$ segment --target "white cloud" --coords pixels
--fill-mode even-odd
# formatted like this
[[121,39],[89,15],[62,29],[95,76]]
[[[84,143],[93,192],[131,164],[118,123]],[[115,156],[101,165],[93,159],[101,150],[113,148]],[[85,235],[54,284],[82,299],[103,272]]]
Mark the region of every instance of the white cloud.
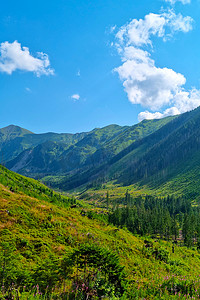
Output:
[[[139,113],[139,121],[145,118],[149,119],[165,117],[171,115],[176,115],[195,108],[200,105],[200,91],[193,89],[187,92],[184,87],[186,79],[182,74],[178,73],[171,69],[167,68],[160,68],[156,66],[155,61],[151,58],[151,54],[145,49],[148,45],[152,46],[151,36],[156,36],[161,38],[165,41],[174,35],[174,33],[181,31],[186,33],[192,29],[192,25],[193,19],[188,16],[184,17],[180,14],[176,15],[173,10],[169,10],[160,14],[147,14],[144,19],[138,20],[134,19],[129,23],[120,28],[116,35],[117,42],[115,44],[122,61],[122,65],[113,70],[118,73],[128,97],[129,101],[134,104],[138,104],[153,111],[153,112],[146,111]],[[164,112],[154,112],[167,106]]]
[[74,100],[79,100],[80,99],[80,95],[78,94],[74,94],[70,97]]
[[155,65],[153,60],[149,59],[146,62],[146,56],[144,56],[145,61],[140,61],[139,63],[137,59],[128,60],[124,62],[121,66],[115,69],[118,73],[128,95],[129,100],[134,104],[140,104],[145,107],[149,108],[153,110],[159,109],[163,106],[169,103],[173,98],[176,93],[185,82],[185,78],[182,74],[174,72],[172,69],[164,68],[157,68]]
[[183,4],[187,4],[191,3],[191,0],[164,0],[165,2],[169,2],[171,4],[175,4],[177,2],[181,2]]
[[132,44],[136,46],[140,46],[146,44],[151,44],[150,36],[153,35],[163,36],[164,34],[164,26],[166,22],[164,16],[156,14],[151,13],[148,15],[146,15],[144,19],[136,20],[138,19],[133,19],[129,24],[122,26],[116,35],[120,43],[124,43],[124,42],[128,45]]
[[177,92],[173,100],[174,105],[177,107],[181,114],[182,113],[197,108],[200,104],[200,90],[197,90],[196,88],[190,89],[192,90],[187,91],[183,89]]
[[183,89],[177,92],[173,99],[173,104],[174,106],[167,109],[162,113],[158,112],[152,113],[148,111],[142,112],[138,115],[138,118],[140,122],[144,119],[158,119],[169,116],[177,115],[194,109],[200,106],[200,90],[193,88],[192,90],[188,91],[186,91]]
[[125,43],[127,46],[132,45],[139,47],[150,44],[152,46],[151,36],[163,37],[164,41],[169,34],[172,34],[177,31],[187,32],[192,29],[192,25],[193,19],[188,16],[184,17],[180,14],[176,15],[172,10],[167,11],[169,12],[164,12],[160,14],[156,14],[152,13],[146,15],[144,19],[134,19],[129,23],[121,27],[119,31],[117,32],[116,36],[119,42],[118,47],[122,46],[123,47]]
[[145,119],[160,119],[168,116],[172,116],[180,114],[179,110],[175,107],[172,107],[167,109],[162,113],[158,112],[152,113],[148,111],[146,111],[139,113],[138,118],[139,121],[141,121]]
[[171,12],[166,14],[166,18],[168,19],[167,24],[170,28],[172,32],[172,34],[176,32],[177,31],[181,31],[186,33],[193,29],[193,25],[192,27],[193,19],[189,16],[184,17],[179,13],[177,16],[173,11],[169,11]]
[[8,74],[12,74],[14,71],[19,70],[23,71],[32,72],[36,74],[39,78],[42,75],[52,75],[54,74],[54,70],[50,68],[50,62],[47,54],[41,52],[37,52],[36,58],[30,54],[29,48],[25,47],[22,47],[21,44],[16,41],[15,40],[12,44],[6,41],[0,44],[0,72],[4,72]]
[[146,51],[132,46],[127,46],[129,47],[125,47],[123,51],[122,61],[126,61],[131,60],[137,61],[139,63],[143,63],[147,64],[152,65],[154,64],[153,60],[150,57],[150,53]]
[[31,92],[31,89],[28,87],[27,87],[24,89],[28,92]]

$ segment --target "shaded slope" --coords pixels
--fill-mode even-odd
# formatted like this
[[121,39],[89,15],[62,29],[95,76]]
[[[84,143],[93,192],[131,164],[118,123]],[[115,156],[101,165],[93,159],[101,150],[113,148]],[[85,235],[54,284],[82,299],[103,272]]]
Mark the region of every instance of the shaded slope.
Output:
[[44,133],[46,134],[30,134],[22,137],[18,137],[14,139],[7,142],[3,142],[1,146],[1,153],[4,153],[4,163],[6,160],[6,162],[16,157],[23,151],[30,148],[38,146],[40,144],[50,141],[64,143],[69,147],[81,139],[86,135],[86,133],[70,134]]
[[200,160],[200,107],[195,110],[187,113],[180,116],[153,134],[147,139],[143,141],[143,147],[147,146],[147,148],[142,155],[130,158],[131,154],[124,157],[112,166],[109,168],[110,175],[116,167],[124,166],[123,170],[117,178],[118,182],[125,185],[129,185],[138,182],[142,185],[146,185],[160,192],[165,193],[186,194],[193,199],[197,199],[200,194],[199,188],[200,180],[199,174]]
[[13,171],[18,172],[19,172],[30,175],[34,173],[36,177],[38,173],[44,173],[45,174],[49,172],[54,172],[58,169],[62,169],[63,168],[59,168],[59,163],[57,159],[68,147],[69,146],[64,143],[59,143],[50,141],[46,141],[46,142],[40,144],[35,147],[31,148],[28,149],[19,154],[16,158],[6,164],[7,167]]
[[148,150],[140,159],[136,159],[126,168],[126,173],[122,174],[119,180],[127,184],[131,182],[142,180],[149,183],[153,180],[152,176],[156,177],[159,184],[173,176],[177,176],[180,172],[184,174],[190,166],[191,170],[195,167],[192,161],[196,156],[196,167],[200,164],[199,158],[200,142],[200,107],[195,110],[182,115],[155,133],[151,137],[151,141],[148,141]]
[[171,117],[160,120],[154,120],[144,121],[133,126],[125,126],[111,125],[101,128],[96,128],[90,132],[72,135],[66,134],[56,134],[52,133],[37,135],[27,135],[24,137],[17,138],[6,144],[2,147],[2,151],[7,153],[7,156],[15,155],[20,152],[18,156],[6,163],[6,166],[10,169],[25,175],[37,178],[49,175],[61,175],[65,174],[70,175],[80,171],[83,172],[107,162],[114,156],[133,142],[147,136],[166,124],[174,118]]
[[[188,172],[192,172],[196,169],[197,170],[200,164],[199,156],[200,144],[200,108],[198,108],[193,111],[183,114],[172,120],[162,127],[153,133],[133,143],[109,160],[109,161],[97,168],[91,169],[86,171],[81,174],[77,174],[67,179],[60,184],[60,188],[72,189],[85,184],[93,185],[115,179],[119,184],[128,185],[135,183],[146,184],[157,188],[161,185],[178,176],[188,176]],[[195,179],[195,184],[197,188],[199,181],[198,174]],[[196,163],[193,163],[193,158]]]
[[[47,134],[31,136],[32,142],[40,140],[39,145],[34,145],[26,150],[21,152],[17,157],[6,164],[8,168],[26,175],[33,176],[39,173],[44,173],[48,174],[49,172],[53,173],[57,172],[60,173],[67,172],[79,167],[85,163],[87,157],[93,153],[107,140],[113,137],[119,132],[123,131],[126,128],[116,125],[112,125],[99,129],[95,129],[91,132],[71,135],[63,134]],[[26,143],[26,139],[21,142]],[[27,138],[30,142],[30,137]]]

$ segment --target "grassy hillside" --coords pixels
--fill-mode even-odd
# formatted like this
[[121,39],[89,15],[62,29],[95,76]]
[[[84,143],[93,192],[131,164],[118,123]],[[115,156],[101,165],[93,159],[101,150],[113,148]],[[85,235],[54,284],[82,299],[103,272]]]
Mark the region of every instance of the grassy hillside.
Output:
[[25,195],[36,198],[40,200],[45,200],[50,202],[54,202],[60,205],[63,201],[64,204],[66,201],[66,205],[70,205],[70,203],[74,204],[74,200],[57,193],[47,187],[38,181],[35,180],[30,178],[27,178],[16,173],[10,171],[4,167],[0,165],[0,183],[13,193],[15,193]]
[[[200,255],[197,250],[175,245],[174,254],[172,250],[172,243],[158,239],[154,240],[148,239],[152,243],[150,248],[146,247],[146,237],[135,236],[126,230],[108,224],[106,214],[101,210],[88,207],[83,208],[79,206],[71,208],[70,199],[66,198],[58,205],[59,196],[52,192],[36,181],[27,179],[5,169],[1,167],[0,186],[0,258],[1,288],[1,299],[8,299],[10,294],[15,299],[30,299],[69,299],[79,299],[80,294],[88,294],[84,287],[84,276],[88,275],[87,271],[96,276],[95,266],[90,264],[90,255],[101,253],[113,262],[112,268],[117,267],[118,272],[124,267],[123,276],[124,296],[115,296],[115,285],[106,283],[104,275],[98,270],[100,282],[95,278],[95,286],[88,285],[90,292],[89,299],[96,299],[95,293],[101,286],[101,292],[108,295],[107,299],[179,299],[184,298],[184,294],[197,297],[200,290],[199,276],[200,272]],[[80,253],[84,253],[89,261],[85,272],[79,265],[79,272],[77,275],[77,265],[69,262],[70,255],[76,255],[81,259]],[[73,290],[75,283],[77,290]],[[86,254],[85,249],[90,252]]]

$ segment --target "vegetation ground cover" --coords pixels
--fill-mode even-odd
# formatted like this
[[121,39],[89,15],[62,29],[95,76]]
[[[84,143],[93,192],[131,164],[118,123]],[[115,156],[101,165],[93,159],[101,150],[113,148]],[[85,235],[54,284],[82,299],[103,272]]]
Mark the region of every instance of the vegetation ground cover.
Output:
[[[99,292],[109,299],[176,299],[196,297],[198,300],[198,294],[200,290],[199,276],[200,272],[200,255],[195,245],[189,248],[181,244],[173,245],[171,240],[167,241],[146,236],[134,235],[123,226],[117,227],[108,223],[107,210],[102,208],[97,209],[89,205],[83,206],[76,204],[71,199],[59,196],[54,191],[52,196],[48,194],[50,190],[36,181],[22,177],[3,168],[2,172],[7,173],[6,177],[1,174],[0,196],[0,232],[1,248],[0,257],[1,287],[1,299],[28,299],[74,299],[75,295],[79,299],[96,299]],[[115,289],[116,279],[114,286],[109,281],[112,276],[104,273],[101,267],[102,262],[98,260],[98,252],[102,250],[106,257],[110,257],[109,263],[113,262],[112,267],[116,266],[116,275],[123,287],[120,292]],[[88,264],[84,270],[85,251],[94,251],[97,259],[94,265]],[[23,184],[17,188],[17,182],[22,182],[26,179],[26,184],[32,185],[34,196],[26,194],[26,187],[23,191]],[[82,265],[70,264],[70,258],[74,255],[82,255]],[[88,276],[89,272],[95,279],[95,285],[91,285],[91,280]],[[61,205],[57,204],[57,198],[62,197]],[[11,190],[12,182],[16,184]],[[149,242],[152,247],[146,247]],[[39,191],[42,186],[43,192]],[[86,261],[90,261],[89,257]]]

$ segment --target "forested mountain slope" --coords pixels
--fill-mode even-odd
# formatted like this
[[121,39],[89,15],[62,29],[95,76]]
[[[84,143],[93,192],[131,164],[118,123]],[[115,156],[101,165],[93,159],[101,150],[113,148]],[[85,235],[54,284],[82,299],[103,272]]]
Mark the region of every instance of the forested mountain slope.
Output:
[[193,179],[189,175],[189,173],[193,173],[199,169],[200,163],[200,107],[195,110],[184,114],[175,119],[165,126],[153,134],[146,140],[144,140],[144,143],[148,143],[148,148],[140,159],[137,158],[131,162],[119,177],[118,180],[126,185],[140,180],[142,184],[146,184],[158,186],[168,181],[181,176],[184,183],[187,178],[192,185],[197,187],[199,184],[199,176],[197,172]]
[[[2,139],[1,137],[0,142],[0,151],[2,155],[3,159],[2,163],[5,163],[10,160],[16,157],[23,151],[27,149],[32,148],[42,143],[49,141],[59,142],[64,143],[69,147],[74,143],[75,143],[84,137],[87,133],[68,134],[68,133],[59,134],[55,133],[50,133],[52,132],[41,134],[35,134],[25,130],[17,126],[12,125],[5,128],[0,129],[0,133],[3,132],[7,131],[8,127],[10,132],[9,136],[4,134]],[[14,133],[20,131],[24,132],[22,133],[24,134],[16,134]]]
[[[172,120],[150,135],[134,142],[112,158],[107,162],[99,167],[91,169],[81,173],[74,175],[60,183],[60,188],[70,189],[75,188],[84,184],[94,185],[95,182],[102,183],[111,180],[116,180],[117,183],[124,185],[130,185],[135,183],[146,184],[151,186],[157,188],[164,184],[179,177],[179,183],[181,175],[184,182],[187,175],[191,185],[198,187],[199,181],[198,169],[200,165],[200,107],[194,110],[181,115]],[[184,186],[187,188],[187,184]]]
[[[126,126],[110,125],[103,128],[99,128],[95,129],[90,132],[72,135],[64,134],[53,134],[53,133],[37,135],[27,135],[21,138],[17,138],[8,143],[4,143],[0,152],[4,153],[8,156],[17,156],[6,163],[7,167],[12,170],[28,176],[40,178],[47,175],[58,175],[69,174],[87,170],[101,165],[106,162],[122,150],[126,148],[133,142],[147,136],[158,129],[174,118],[171,117],[160,120],[154,120],[144,121],[133,126]],[[15,155],[19,151],[19,155]]]
[[[171,117],[160,120],[146,120],[133,126],[124,126],[112,125],[97,129],[87,133],[74,134],[60,134],[50,133],[38,135],[11,127],[9,131],[15,130],[13,134],[7,134],[7,139],[4,137],[1,150],[2,154],[7,149],[7,155],[16,155],[16,151],[21,153],[5,164],[8,168],[22,174],[37,178],[44,178],[45,182],[63,190],[69,190],[81,187],[87,188],[107,182],[111,180],[121,185],[131,185],[136,183],[142,185],[147,185],[152,188],[170,192],[177,192],[190,194],[193,198],[199,195],[198,187],[199,183],[200,131],[200,107],[194,110],[176,117]],[[23,148],[28,148],[23,151],[19,150]],[[17,131],[18,136],[15,137]],[[15,148],[15,143],[18,144]]]

